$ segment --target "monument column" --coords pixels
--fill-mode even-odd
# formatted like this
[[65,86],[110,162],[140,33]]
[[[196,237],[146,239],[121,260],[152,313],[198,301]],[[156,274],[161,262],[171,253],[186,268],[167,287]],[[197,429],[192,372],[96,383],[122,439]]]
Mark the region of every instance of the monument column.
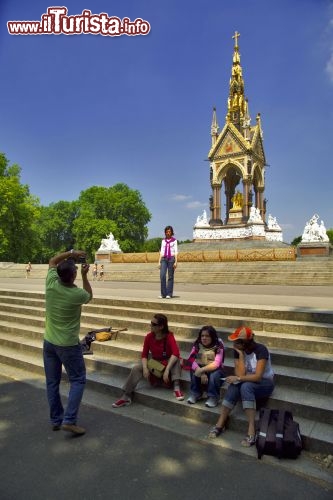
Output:
[[256,207],[259,208],[260,214],[263,221],[265,222],[265,211],[263,201],[263,195],[264,189],[263,187],[259,187],[258,189],[257,187],[256,198]]
[[213,193],[212,208],[213,216],[209,223],[209,224],[213,226],[222,225],[221,214],[221,202],[220,198],[221,186],[215,184],[211,187],[213,188]]
[[229,218],[229,211],[232,206],[232,202],[231,201],[232,195],[231,191],[230,186],[226,184],[225,187],[226,209],[226,218],[225,222],[227,225]]
[[249,204],[250,206],[249,198],[249,194],[251,183],[251,178],[245,178],[247,179],[243,179],[243,222],[247,222],[249,215]]

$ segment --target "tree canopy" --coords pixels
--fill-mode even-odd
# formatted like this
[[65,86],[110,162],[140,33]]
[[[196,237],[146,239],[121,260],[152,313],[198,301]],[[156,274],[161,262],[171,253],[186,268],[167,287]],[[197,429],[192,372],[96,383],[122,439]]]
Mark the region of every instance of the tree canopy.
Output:
[[146,226],[150,220],[151,216],[142,199],[140,192],[129,188],[126,184],[119,183],[111,187],[106,187],[94,186],[84,191],[82,191],[78,200],[78,215],[73,224],[73,233],[75,238],[76,246],[80,247],[90,253],[91,256],[98,248],[103,237],[112,232],[115,238],[124,252],[133,252],[141,250],[143,244],[148,234],[148,230]]
[[39,261],[47,262],[52,255],[70,248],[78,248],[86,251],[90,261],[94,260],[95,253],[99,247],[102,239],[112,231],[123,252],[133,252],[141,250],[148,231],[146,225],[149,221],[151,216],[145,205],[139,192],[131,189],[126,184],[117,184],[111,187],[93,186],[81,192],[77,201],[61,201],[53,203],[46,207],[42,207],[35,227],[39,244],[37,252]]
[[36,247],[38,243],[34,225],[36,219],[39,215],[40,210],[40,206],[38,198],[31,195],[28,186],[21,184],[20,178],[21,168],[15,164],[11,165],[4,153],[0,153],[0,260],[4,261],[23,262],[32,260],[32,249]]
[[93,186],[81,192],[78,200],[70,201],[61,200],[48,206],[41,206],[38,198],[30,194],[29,187],[20,183],[21,167],[15,164],[11,164],[4,153],[0,153],[0,260],[18,262],[47,262],[52,255],[70,248],[79,248],[87,251],[88,257],[92,261],[102,239],[111,232],[118,241],[123,252],[130,252],[141,251],[148,232],[147,225],[152,217],[145,204],[139,191],[129,188],[126,184],[120,183],[110,187]]
[[74,247],[73,224],[78,212],[78,205],[77,201],[59,201],[48,206],[42,207],[37,221],[35,225],[35,229],[38,236],[38,246],[36,249],[36,256],[40,262],[47,262],[51,257],[57,253],[62,252]]

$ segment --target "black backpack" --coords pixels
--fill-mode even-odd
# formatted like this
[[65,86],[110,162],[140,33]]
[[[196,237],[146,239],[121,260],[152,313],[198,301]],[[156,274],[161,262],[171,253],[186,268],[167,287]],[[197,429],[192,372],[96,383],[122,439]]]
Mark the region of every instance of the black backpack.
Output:
[[293,420],[292,414],[290,411],[261,408],[259,416],[259,420],[257,428],[256,445],[258,457],[259,460],[264,454],[276,456],[279,458],[291,458],[296,459],[301,452],[302,448],[302,443],[299,424]]

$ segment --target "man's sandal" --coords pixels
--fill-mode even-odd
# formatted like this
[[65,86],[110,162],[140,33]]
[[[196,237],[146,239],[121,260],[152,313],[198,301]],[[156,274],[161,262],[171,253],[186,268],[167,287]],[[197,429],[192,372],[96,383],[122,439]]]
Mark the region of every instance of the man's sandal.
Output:
[[256,436],[254,435],[247,435],[241,442],[241,446],[246,447],[250,447],[254,445],[256,441]]

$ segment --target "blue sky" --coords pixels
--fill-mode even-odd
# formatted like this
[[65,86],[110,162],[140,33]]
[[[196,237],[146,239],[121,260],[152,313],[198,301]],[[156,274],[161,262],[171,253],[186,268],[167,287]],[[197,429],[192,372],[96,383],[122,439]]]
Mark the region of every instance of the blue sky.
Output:
[[210,131],[212,108],[216,106],[220,128],[224,126],[232,61],[234,31],[240,32],[239,42],[245,89],[253,125],[257,112],[261,113],[267,167],[265,196],[268,200],[267,211],[275,217],[283,229],[285,241],[289,242],[303,231],[305,223],[317,212],[327,228],[333,228],[332,192],[333,176],[332,148],[333,136],[333,3],[328,0],[191,0],[66,0],[69,15],[79,15],[84,9],[132,20],[142,18],[150,23],[151,30],[148,36],[104,37],[100,35],[72,35],[14,36],[8,34],[6,22],[10,20],[38,20],[54,4],[39,0],[0,0],[0,148],[12,162],[22,166],[22,180],[44,205],[61,200],[77,199],[81,191],[93,185],[110,186],[122,181],[140,192],[152,215],[149,230],[149,237],[162,236],[164,225],[172,224],[179,239],[192,239],[193,224],[204,209],[208,210],[208,199],[211,193],[207,155],[211,144]]

